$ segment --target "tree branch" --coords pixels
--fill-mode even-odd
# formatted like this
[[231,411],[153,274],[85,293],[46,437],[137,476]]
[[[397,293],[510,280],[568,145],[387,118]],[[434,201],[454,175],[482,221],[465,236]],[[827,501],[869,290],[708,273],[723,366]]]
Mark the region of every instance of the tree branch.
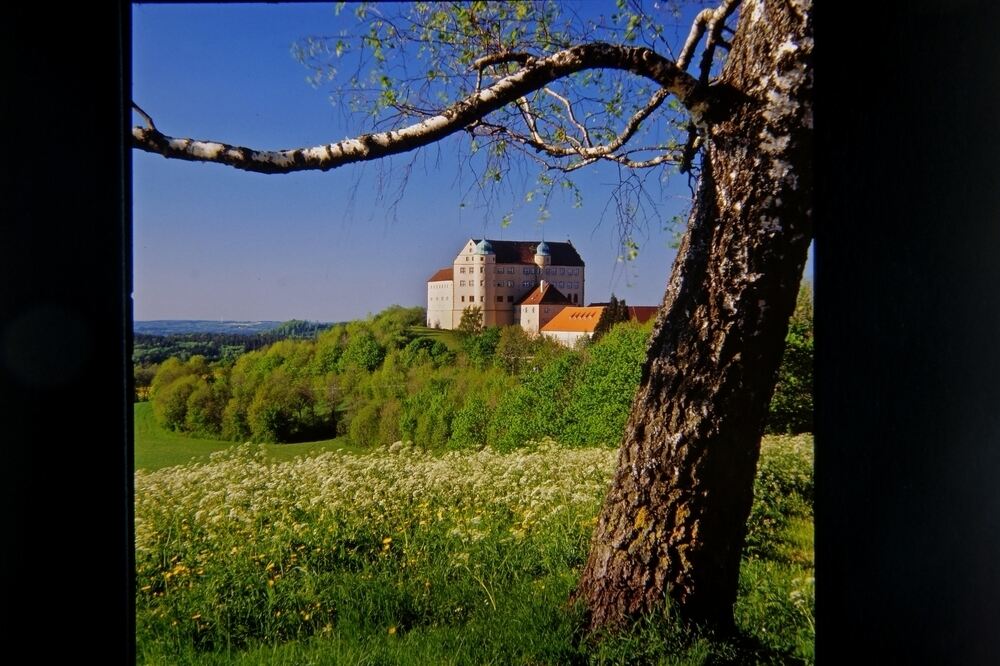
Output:
[[575,115],[572,104],[567,98],[555,92],[549,87],[544,87],[544,92],[562,102],[566,109],[569,119],[577,128],[580,132],[583,139],[583,143],[590,148],[592,144],[588,131],[585,126],[578,121]]
[[[700,124],[710,112],[714,120],[726,114],[728,103],[723,100],[718,86],[703,85],[666,58],[645,47],[632,47],[602,43],[590,43],[569,48],[544,58],[530,60],[518,71],[452,105],[437,115],[398,130],[368,134],[334,143],[311,147],[272,151],[264,151],[217,142],[168,137],[152,127],[132,127],[133,147],[170,158],[220,163],[244,170],[263,173],[286,173],[305,170],[327,170],[355,162],[373,160],[419,148],[459,131],[530,92],[541,89],[553,81],[587,69],[612,69],[628,71],[655,81],[662,87],[629,123],[626,132],[645,118],[670,94],[674,94]],[[580,152],[562,148],[571,156]]]
[[700,65],[700,77],[699,81],[703,84],[707,84],[715,49],[721,39],[721,33],[727,19],[739,4],[741,0],[726,0],[714,11],[705,28],[708,33]]
[[[677,59],[677,66],[682,69],[686,69],[691,60],[695,48],[706,31],[710,34],[706,43],[706,53],[712,50],[719,39],[726,20],[740,3],[741,0],[725,0],[718,8],[702,10],[696,17],[692,25],[691,31]],[[708,55],[709,63],[712,55]]]
[[527,64],[535,58],[531,54],[519,52],[508,52],[504,52],[487,55],[477,59],[472,64],[473,69],[481,70],[490,65],[513,62],[517,62],[523,65]]
[[133,101],[131,104],[132,109],[133,109],[142,116],[146,123],[149,129],[156,130],[155,125],[151,117],[140,107]]

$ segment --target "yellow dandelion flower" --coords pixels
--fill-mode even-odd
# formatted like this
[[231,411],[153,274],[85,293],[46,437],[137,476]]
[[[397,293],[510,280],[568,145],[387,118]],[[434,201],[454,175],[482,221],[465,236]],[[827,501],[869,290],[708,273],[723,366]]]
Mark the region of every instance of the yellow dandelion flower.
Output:
[[201,618],[202,617],[201,613],[197,613],[191,616],[192,621],[193,620],[196,620]]
[[387,545],[391,543],[392,542],[392,538],[391,537],[387,537],[382,540],[383,545]]
[[397,627],[396,626],[392,626],[388,628],[388,634],[391,635],[395,635],[397,631]]

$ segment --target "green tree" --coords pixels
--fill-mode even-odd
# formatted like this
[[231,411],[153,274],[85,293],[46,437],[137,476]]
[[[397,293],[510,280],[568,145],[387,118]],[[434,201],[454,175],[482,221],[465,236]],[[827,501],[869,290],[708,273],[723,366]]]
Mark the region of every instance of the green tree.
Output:
[[456,408],[454,395],[452,389],[453,383],[449,377],[436,377],[427,383],[421,390],[406,397],[403,403],[403,417],[400,424],[403,437],[412,440],[421,447],[432,448],[444,448],[450,440],[452,424]]
[[141,364],[135,364],[133,372],[134,384],[134,400],[137,402],[148,400],[152,382],[158,370],[158,365],[154,363],[149,365]]
[[311,370],[313,375],[323,375],[335,371],[340,367],[339,362],[344,352],[346,331],[342,325],[337,325],[317,335]]
[[193,393],[206,386],[204,380],[192,374],[186,374],[176,379],[158,390],[153,399],[153,410],[154,416],[160,425],[171,430],[183,430],[186,422],[188,402]]
[[494,408],[485,396],[477,394],[467,398],[464,403],[456,412],[452,420],[452,429],[449,444],[450,448],[461,449],[481,448],[487,444],[489,425],[492,419]]
[[349,366],[354,366],[368,372],[374,371],[382,362],[385,356],[385,348],[380,345],[373,334],[368,330],[351,336],[339,361],[340,368],[342,372]]
[[411,340],[410,328],[422,325],[426,319],[425,310],[420,307],[405,308],[398,305],[392,305],[376,315],[371,322],[371,330],[378,343],[385,349],[398,349],[404,347]]
[[211,383],[200,381],[187,400],[187,406],[184,421],[184,431],[215,437],[221,435],[223,411],[229,399],[228,392],[224,378],[221,382],[218,378]]
[[813,366],[814,358],[812,290],[808,283],[802,283],[795,310],[790,320],[783,356],[773,397],[771,401],[767,423],[767,431],[774,433],[799,433],[813,431]]
[[611,330],[614,325],[620,322],[627,322],[629,318],[627,306],[624,300],[619,301],[612,293],[609,303],[603,309],[596,325],[591,339],[596,342],[598,340]]
[[632,400],[641,379],[641,370],[651,326],[627,322],[616,324],[606,335],[589,347],[569,401],[570,424],[567,429],[566,440],[571,443],[616,445],[621,441]]
[[464,308],[460,322],[457,331],[464,337],[473,336],[482,332],[483,328],[483,314],[481,306],[469,306]]
[[533,340],[521,326],[506,326],[501,329],[494,353],[496,364],[511,374],[515,375],[520,373],[530,359],[532,354]]
[[579,366],[579,359],[575,352],[569,352],[553,359],[537,371],[525,373],[517,387],[505,393],[494,410],[488,433],[489,443],[500,450],[512,450],[522,446],[529,440],[538,440],[548,436],[558,440],[563,437],[568,421],[568,410],[575,372]]
[[246,420],[254,440],[264,442],[287,442],[306,441],[333,434],[335,425],[330,414],[321,414],[316,408],[316,399],[311,386],[305,377],[296,377],[282,366],[271,371],[259,386],[246,412]]
[[471,363],[477,367],[482,368],[493,363],[495,352],[501,337],[501,327],[492,326],[481,329],[478,333],[465,335],[462,340],[462,345],[468,356]]
[[[374,123],[397,119],[397,126],[318,146],[275,151],[167,137],[150,120],[132,130],[133,147],[178,159],[212,161],[263,174],[333,168],[411,151],[458,133],[486,144],[484,182],[502,182],[512,152],[522,151],[549,168],[538,180],[543,193],[571,182],[572,172],[600,159],[634,170],[671,163],[699,177],[686,232],[680,244],[621,445],[620,463],[602,510],[574,598],[585,604],[590,628],[626,625],[639,615],[658,610],[668,596],[684,618],[730,629],[760,441],[812,232],[812,9],[809,1],[750,0],[740,13],[738,0],[724,0],[718,8],[701,11],[686,39],[667,46],[669,32],[625,1],[608,23],[587,22],[553,4],[481,3],[460,7],[421,2],[406,6],[402,20],[386,20],[383,13],[358,12],[375,87],[368,106]],[[635,246],[628,233],[645,199],[625,176],[617,204],[630,256]],[[300,52],[322,75],[341,52],[337,39],[315,39]],[[388,53],[413,54],[402,46],[420,41],[427,77],[396,77],[398,64]],[[552,91],[567,103],[551,102]],[[441,109],[439,99],[455,100]]]
[[429,363],[438,366],[452,363],[455,359],[455,354],[449,350],[447,346],[439,340],[435,340],[425,337],[416,337],[403,350],[401,361],[408,367]]

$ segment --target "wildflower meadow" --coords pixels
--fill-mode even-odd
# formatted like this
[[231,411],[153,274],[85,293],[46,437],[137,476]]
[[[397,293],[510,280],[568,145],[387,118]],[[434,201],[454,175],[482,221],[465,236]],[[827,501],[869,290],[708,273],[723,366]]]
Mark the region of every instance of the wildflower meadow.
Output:
[[668,617],[652,618],[622,635],[600,640],[580,636],[580,611],[568,604],[617,455],[609,448],[567,448],[547,439],[514,451],[430,452],[402,441],[364,453],[336,451],[285,461],[271,461],[259,445],[236,446],[213,454],[208,461],[135,473],[136,608],[137,652],[139,663],[436,664],[703,663],[709,660],[811,663],[814,636],[812,546],[812,437],[765,437],[736,613],[744,641],[722,640],[681,628]]

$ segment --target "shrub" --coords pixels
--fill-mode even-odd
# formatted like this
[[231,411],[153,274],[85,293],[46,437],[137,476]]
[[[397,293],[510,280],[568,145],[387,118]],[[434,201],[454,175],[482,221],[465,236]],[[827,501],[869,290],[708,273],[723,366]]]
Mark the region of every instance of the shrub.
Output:
[[651,324],[641,325],[626,322],[617,324],[601,339],[590,346],[584,356],[584,362],[575,382],[569,404],[570,420],[565,436],[565,441],[580,444],[600,444],[616,446],[620,443],[633,398],[639,383]]

